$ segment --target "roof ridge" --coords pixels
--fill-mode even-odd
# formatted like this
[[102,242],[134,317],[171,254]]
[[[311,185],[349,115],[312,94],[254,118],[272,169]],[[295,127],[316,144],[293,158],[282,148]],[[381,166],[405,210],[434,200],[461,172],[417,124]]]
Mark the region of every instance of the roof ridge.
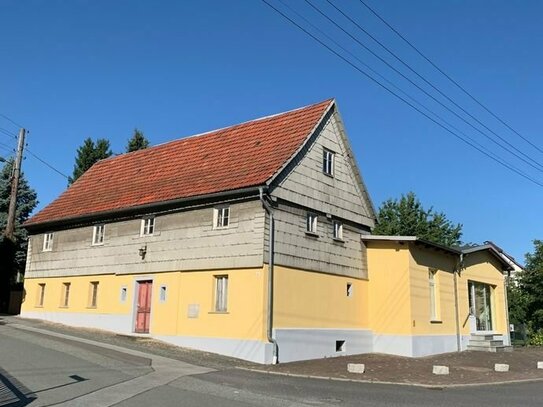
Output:
[[170,144],[176,143],[187,140],[227,130],[257,122],[271,119],[280,116],[311,108],[321,104],[332,103],[336,98],[329,98],[318,102],[309,104],[304,106],[281,112],[265,116],[226,126],[202,132],[167,141],[142,149],[130,152],[123,153],[98,160],[96,163],[97,164],[121,157],[125,157],[129,155],[133,155],[136,153],[141,153]]

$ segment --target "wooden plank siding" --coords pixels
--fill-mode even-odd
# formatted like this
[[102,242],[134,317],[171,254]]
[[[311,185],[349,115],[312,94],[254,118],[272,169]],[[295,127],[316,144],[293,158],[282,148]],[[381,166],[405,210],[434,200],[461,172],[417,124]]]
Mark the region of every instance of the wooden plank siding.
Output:
[[[54,231],[53,251],[43,252],[43,233],[31,236],[29,242],[29,260],[27,264],[26,277],[31,278],[57,276],[140,273],[192,270],[203,270],[257,267],[261,267],[263,263],[263,252],[265,213],[260,201],[256,200],[230,204],[230,223],[227,229],[213,229],[213,206],[156,216],[155,221],[155,232],[153,236],[140,237],[141,218],[110,223],[106,223],[104,245],[92,246],[93,226]],[[147,251],[144,261],[139,254],[139,249],[147,245]]]
[[[371,204],[364,199],[364,194],[357,180],[357,171],[353,158],[349,156],[350,151],[341,130],[340,120],[336,113],[330,116],[316,137],[313,143],[307,147],[307,151],[295,162],[292,169],[273,190],[272,194],[277,197],[290,202],[328,214],[341,219],[351,220],[356,223],[371,227],[374,223],[372,208],[367,207]],[[325,148],[335,153],[335,165],[333,178],[323,173],[323,152]]]
[[[361,233],[369,233],[350,224],[343,224],[343,242],[335,241],[333,237],[333,230],[332,219],[328,219],[324,216],[318,216],[317,238],[306,233],[306,218],[307,210],[282,203],[274,210],[275,228],[275,264],[287,267],[365,279],[368,277],[367,268],[366,248],[360,237]],[[268,262],[268,245],[269,237],[268,233],[269,219],[266,219],[266,226],[264,256],[264,261]]]

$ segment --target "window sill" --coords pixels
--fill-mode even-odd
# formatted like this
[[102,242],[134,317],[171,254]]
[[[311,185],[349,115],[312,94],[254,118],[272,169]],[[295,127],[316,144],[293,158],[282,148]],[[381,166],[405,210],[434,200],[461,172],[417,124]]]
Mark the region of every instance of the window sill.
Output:
[[430,323],[433,324],[441,324],[444,322],[441,320],[432,320],[434,319],[430,320]]
[[222,230],[229,229],[229,226],[217,226],[212,228],[214,229],[212,230]]
[[102,243],[92,243],[91,246],[94,247],[99,247],[104,246],[104,245],[103,241]]
[[306,231],[305,234],[307,237],[315,238],[319,238],[319,235],[317,233]]
[[323,174],[328,177],[330,178],[334,178],[334,174],[330,174],[323,171]]
[[70,307],[68,306],[62,306],[62,305],[58,307],[61,309],[67,309]]
[[87,306],[86,309],[97,309],[97,306]]
[[335,243],[344,244],[345,242],[346,241],[340,238],[332,238]]
[[35,305],[35,308],[44,308],[44,306],[42,305]]
[[229,314],[229,312],[227,311],[212,311],[208,312],[208,314]]

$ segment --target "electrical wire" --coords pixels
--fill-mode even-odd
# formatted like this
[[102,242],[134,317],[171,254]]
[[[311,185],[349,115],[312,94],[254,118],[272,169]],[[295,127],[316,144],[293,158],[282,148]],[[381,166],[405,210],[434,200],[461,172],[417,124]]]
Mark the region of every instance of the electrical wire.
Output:
[[37,160],[62,176],[67,179],[69,179],[69,177],[44,160],[39,157],[27,148],[26,147],[26,152],[28,153]]
[[11,123],[19,128],[23,128],[24,126],[21,125],[16,122],[7,116],[1,113],[0,112],[0,117],[2,117]]
[[11,137],[15,139],[17,139],[17,135],[3,128],[0,128],[0,133],[4,133],[3,134]]
[[271,4],[266,0],[260,0],[273,10],[314,40],[324,47],[330,52],[345,62],[379,86],[384,89],[422,115],[455,137],[467,144],[481,153],[504,167],[537,185],[543,187],[543,183],[540,182],[512,166],[506,162],[495,157],[490,153],[451,130],[393,91],[346,58],[307,30]]
[[[543,165],[539,163],[519,150],[467,112],[465,112],[481,125],[519,153],[520,154],[515,153],[475,126],[449,107],[435,97],[384,59],[350,33],[320,9],[308,0],[304,1],[322,16],[365,49],[395,72],[414,86],[437,103],[444,108],[492,142],[504,150],[538,171],[543,172]],[[421,78],[431,85],[439,92],[441,92],[421,76]],[[367,32],[364,29],[357,25],[363,32]],[[354,23],[349,17],[344,14],[344,16]],[[519,154],[526,157],[527,159],[523,158]],[[445,94],[445,98],[449,98]],[[452,104],[456,104],[453,100]]]
[[358,1],[364,6],[407,44],[417,53],[439,72],[471,99],[507,128],[518,136],[527,143],[540,152],[543,153],[543,149],[539,147],[512,127],[491,110],[484,104],[474,96],[458,82],[451,77],[420,50],[381,16],[363,0]]
[[[276,0],[280,3],[320,34],[326,38],[336,46],[353,58],[371,72],[392,87],[401,93],[407,98],[417,105],[420,108],[425,110],[429,114],[433,116],[440,121],[462,135],[481,148],[484,149],[485,147],[446,120],[441,116],[433,112],[406,92],[368,65],[355,55],[336,41],[333,38],[316,26],[306,18],[282,0]],[[494,153],[490,152],[497,160],[505,161],[505,159]],[[515,166],[510,165],[520,172],[523,172]]]

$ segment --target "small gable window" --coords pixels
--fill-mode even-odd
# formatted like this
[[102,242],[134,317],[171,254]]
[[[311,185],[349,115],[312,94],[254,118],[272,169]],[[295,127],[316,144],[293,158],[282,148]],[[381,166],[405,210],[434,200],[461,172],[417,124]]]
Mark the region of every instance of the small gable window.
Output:
[[325,174],[333,177],[334,175],[335,153],[330,150],[326,149],[323,149],[323,173]]
[[93,233],[93,237],[92,244],[95,245],[101,245],[104,243],[105,229],[105,224],[100,224],[102,225],[98,225],[94,226]]
[[317,227],[318,217],[316,214],[312,213],[307,213],[306,224],[306,232],[312,234],[317,234]]
[[155,218],[153,217],[149,217],[142,219],[141,226],[140,235],[143,236],[149,236],[154,234],[155,226]]
[[343,226],[342,222],[335,220],[333,222],[333,238],[336,240],[343,240]]
[[44,233],[43,247],[43,251],[52,251],[54,235],[54,233],[46,233],[45,235]]
[[229,225],[230,212],[230,208],[228,207],[223,207],[219,208],[214,208],[214,227],[215,229],[222,228],[227,228]]

